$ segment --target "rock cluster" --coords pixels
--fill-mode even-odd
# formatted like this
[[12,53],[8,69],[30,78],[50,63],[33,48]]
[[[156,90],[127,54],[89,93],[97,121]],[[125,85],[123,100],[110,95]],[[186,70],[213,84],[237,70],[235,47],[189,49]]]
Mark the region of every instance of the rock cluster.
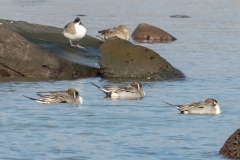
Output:
[[[86,49],[81,49],[70,46],[68,41],[62,34],[63,29],[59,28],[35,24],[30,24],[26,22],[2,20],[0,19],[0,47],[0,76],[19,77],[26,77],[50,79],[75,79],[83,77],[92,77],[101,75],[101,77],[130,78],[136,78],[155,79],[162,80],[178,78],[184,78],[185,76],[182,72],[175,68],[157,53],[145,47],[133,44],[125,40],[117,39],[110,40],[103,43],[97,39],[87,35],[78,43]],[[142,24],[138,27],[142,28],[147,27],[149,33],[147,37],[151,39],[164,40],[174,39],[175,38],[166,33],[146,24]],[[160,31],[163,36],[159,36]],[[100,60],[100,66],[97,65]],[[146,38],[145,34],[142,38]]]

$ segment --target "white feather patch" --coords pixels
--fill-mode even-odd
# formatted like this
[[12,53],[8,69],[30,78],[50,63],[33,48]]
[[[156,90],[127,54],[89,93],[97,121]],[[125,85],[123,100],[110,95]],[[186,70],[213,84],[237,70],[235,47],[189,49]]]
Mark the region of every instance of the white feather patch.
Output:
[[188,114],[188,111],[183,111],[183,114]]
[[80,40],[81,39],[86,35],[87,31],[85,27],[81,25],[78,24],[80,23],[77,23],[73,26],[75,26],[76,34],[69,33],[65,31],[63,32],[64,36],[71,40]]
[[214,114],[220,114],[221,112],[220,108],[218,104],[216,104],[215,109],[216,109],[216,113]]
[[50,104],[50,102],[43,101],[37,100],[35,101],[42,104]]
[[111,96],[111,98],[118,98],[119,95],[116,93],[112,93]]
[[80,95],[79,98],[80,104],[84,103],[83,102],[83,99]]
[[77,23],[76,22],[75,27],[78,39],[81,39],[82,38],[86,35],[87,31],[85,27],[82,25],[80,25]]

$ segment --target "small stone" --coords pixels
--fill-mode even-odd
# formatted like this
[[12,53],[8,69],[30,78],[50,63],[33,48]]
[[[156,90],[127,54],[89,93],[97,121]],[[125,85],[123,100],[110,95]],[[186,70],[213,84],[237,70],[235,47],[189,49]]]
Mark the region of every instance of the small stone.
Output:
[[170,18],[190,18],[190,16],[184,15],[171,15]]

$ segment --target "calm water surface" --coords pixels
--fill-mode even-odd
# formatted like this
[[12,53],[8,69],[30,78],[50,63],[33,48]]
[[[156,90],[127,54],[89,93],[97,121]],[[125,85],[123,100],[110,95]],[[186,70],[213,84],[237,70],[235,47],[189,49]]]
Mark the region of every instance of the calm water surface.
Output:
[[[89,35],[95,36],[98,30],[114,27],[120,24],[126,24],[131,34],[139,23],[145,22],[161,28],[175,36],[178,40],[171,43],[149,44],[139,44],[152,49],[157,52],[174,66],[184,72],[187,76],[186,80],[164,81],[142,81],[146,94],[145,98],[141,100],[112,100],[104,97],[103,93],[89,83],[93,82],[101,85],[118,84],[125,84],[131,81],[124,80],[93,78],[81,79],[70,81],[47,81],[0,78],[1,89],[0,94],[0,159],[89,159],[100,160],[113,159],[120,160],[127,159],[132,160],[147,159],[195,159],[227,159],[217,154],[225,140],[240,126],[240,87],[239,64],[240,54],[240,5],[240,1],[218,0],[190,1],[164,0],[158,1],[152,0],[146,1],[140,0],[124,1],[99,0],[85,1],[73,0],[69,1],[59,0],[0,0],[0,19],[20,20],[59,27],[64,27],[66,23],[72,20],[78,15],[87,15],[81,17],[83,24],[87,27]],[[63,104],[47,105],[42,105],[24,98],[22,94],[34,97],[37,91],[64,90],[74,86],[79,90],[84,100],[82,105]],[[164,104],[161,99],[176,104],[186,103],[190,101],[200,101],[209,97],[217,99],[222,111],[221,115],[180,115],[175,108]],[[192,18],[170,18],[170,15],[187,15]]]

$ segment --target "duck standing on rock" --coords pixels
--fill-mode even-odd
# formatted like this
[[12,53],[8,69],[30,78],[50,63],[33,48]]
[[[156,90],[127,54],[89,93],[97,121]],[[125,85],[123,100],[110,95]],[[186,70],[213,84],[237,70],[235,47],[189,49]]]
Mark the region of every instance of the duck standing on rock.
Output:
[[209,98],[202,102],[191,102],[187,104],[183,105],[173,105],[169,103],[165,102],[163,102],[169,105],[174,106],[181,112],[179,113],[186,114],[220,114],[221,112],[220,108],[216,100],[212,98]]
[[101,87],[93,83],[92,84],[97,87],[106,94],[107,97],[113,98],[126,99],[131,99],[142,98],[146,95],[145,94],[143,90],[142,86],[140,82],[131,82],[133,83],[123,86],[111,86]]
[[99,37],[104,41],[106,41],[110,39],[118,37],[118,38],[123,39],[129,41],[130,36],[127,28],[125,25],[118,25],[120,26],[109,29],[99,31],[97,32],[101,34],[96,36]]
[[85,38],[86,32],[87,34],[87,29],[85,27],[81,22],[80,18],[78,16],[75,20],[75,21],[69,23],[64,27],[63,34],[65,37],[69,39],[70,43],[71,46],[81,48],[85,48],[79,45],[80,44],[74,45],[72,43],[72,41],[76,41],[82,39],[84,36]]

